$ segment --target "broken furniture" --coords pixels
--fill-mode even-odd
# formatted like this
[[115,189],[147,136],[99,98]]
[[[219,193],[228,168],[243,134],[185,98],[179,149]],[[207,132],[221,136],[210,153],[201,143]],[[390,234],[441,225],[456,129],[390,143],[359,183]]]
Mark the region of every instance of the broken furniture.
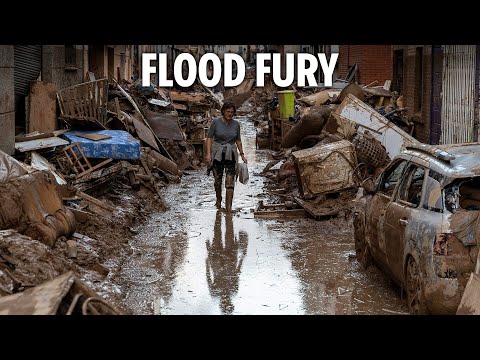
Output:
[[107,191],[111,183],[115,178],[121,174],[124,169],[131,167],[130,163],[123,161],[119,161],[119,162],[97,169],[89,173],[84,176],[78,177],[71,183],[77,191],[90,192],[94,191],[97,192],[102,192]]
[[354,172],[357,165],[355,150],[352,144],[346,140],[343,140],[332,143],[323,145],[317,145],[311,148],[306,149],[293,152],[293,156],[299,184],[299,188],[304,199],[309,199],[321,194],[335,192],[355,186]]
[[48,246],[52,247],[60,236],[67,236],[75,230],[76,224],[74,216],[69,210],[64,207],[62,201],[57,192],[55,179],[51,173],[46,171],[34,171],[29,173],[14,159],[0,151],[0,194],[0,229],[13,229],[32,238],[40,241]]
[[395,125],[372,108],[356,97],[349,93],[333,114],[336,119],[352,121],[358,125],[357,132],[361,134],[368,130],[374,138],[378,140],[385,147],[388,157],[392,159],[408,146],[417,142],[417,140]]
[[[78,178],[88,174],[95,170],[112,161],[112,159],[108,159],[94,166],[91,165],[87,158],[86,158],[82,149],[77,142],[76,142],[60,150],[64,153],[64,154],[71,168],[75,173]],[[60,167],[61,165],[60,161],[59,163]]]
[[61,114],[60,118],[64,120],[75,128],[79,126],[86,127],[103,128],[104,130],[107,120],[108,84],[108,79],[101,79],[68,87],[58,91],[57,96]]

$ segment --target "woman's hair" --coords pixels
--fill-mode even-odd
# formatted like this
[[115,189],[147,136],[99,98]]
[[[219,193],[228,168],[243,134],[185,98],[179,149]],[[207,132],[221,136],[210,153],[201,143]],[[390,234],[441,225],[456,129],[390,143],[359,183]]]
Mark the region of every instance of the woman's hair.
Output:
[[228,101],[224,103],[221,109],[221,114],[224,115],[225,110],[233,108],[234,110],[234,115],[236,112],[236,107],[234,103],[232,102]]

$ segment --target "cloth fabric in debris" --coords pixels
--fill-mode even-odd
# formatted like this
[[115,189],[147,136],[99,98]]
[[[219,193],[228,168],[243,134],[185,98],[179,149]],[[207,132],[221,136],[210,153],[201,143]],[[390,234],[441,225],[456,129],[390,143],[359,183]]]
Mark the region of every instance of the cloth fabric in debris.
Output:
[[29,172],[23,168],[19,161],[18,161],[4,152],[0,151],[0,182],[5,182],[11,179],[24,175]]
[[249,179],[249,177],[248,168],[246,163],[240,163],[238,164],[237,165],[237,179],[243,184],[247,184]]
[[[212,158],[213,160],[222,161],[222,154],[226,154],[225,155],[224,159],[230,161],[234,160],[236,164],[237,162],[238,164],[238,153],[236,145],[228,143],[223,145],[215,141],[213,142],[212,151]],[[233,159],[232,157],[233,154]]]

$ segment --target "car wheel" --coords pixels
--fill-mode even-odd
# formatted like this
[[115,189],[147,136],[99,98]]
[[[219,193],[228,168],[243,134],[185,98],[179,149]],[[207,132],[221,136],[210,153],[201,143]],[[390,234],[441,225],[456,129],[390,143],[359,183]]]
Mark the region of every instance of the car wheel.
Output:
[[372,263],[372,259],[368,245],[366,241],[365,230],[365,224],[364,215],[359,214],[354,217],[354,239],[356,255],[357,260],[363,267],[367,268]]
[[410,256],[407,261],[406,276],[406,287],[407,297],[409,312],[412,314],[426,314],[427,311],[423,294],[423,290],[421,278],[419,271],[419,268],[414,258]]

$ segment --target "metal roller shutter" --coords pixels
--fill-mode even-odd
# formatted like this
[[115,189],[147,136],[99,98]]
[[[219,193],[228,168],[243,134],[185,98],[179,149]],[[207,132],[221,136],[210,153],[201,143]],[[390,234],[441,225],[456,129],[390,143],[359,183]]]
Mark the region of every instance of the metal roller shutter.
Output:
[[444,54],[443,75],[442,98],[441,131],[441,136],[440,143],[445,144],[470,142],[474,141],[475,96],[476,46],[466,45],[444,45],[443,50]]
[[14,49],[14,78],[15,100],[16,122],[16,126],[25,127],[25,97],[29,92],[30,82],[37,79],[41,71],[42,45],[16,45]]

